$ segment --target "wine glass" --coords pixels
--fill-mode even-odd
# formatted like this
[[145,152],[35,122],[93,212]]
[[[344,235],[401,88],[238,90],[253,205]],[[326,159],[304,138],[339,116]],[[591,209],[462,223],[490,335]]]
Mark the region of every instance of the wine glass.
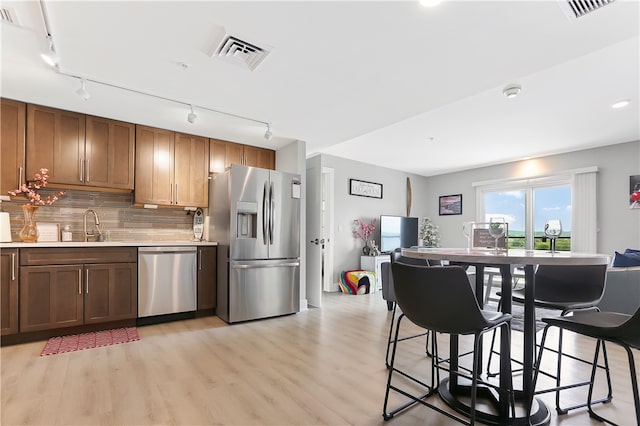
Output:
[[504,218],[500,217],[491,217],[489,225],[489,231],[490,235],[494,238],[495,242],[495,249],[496,255],[498,252],[498,240],[504,236],[506,231],[506,224]]
[[550,252],[552,253],[556,252],[555,248],[556,246],[556,239],[561,235],[562,231],[562,225],[560,219],[549,219],[545,221],[544,229],[544,233],[546,237],[550,239]]
[[471,237],[472,229],[474,225],[474,221],[464,221],[462,225],[462,230],[463,234],[467,240],[467,249],[468,253],[470,251],[471,243]]

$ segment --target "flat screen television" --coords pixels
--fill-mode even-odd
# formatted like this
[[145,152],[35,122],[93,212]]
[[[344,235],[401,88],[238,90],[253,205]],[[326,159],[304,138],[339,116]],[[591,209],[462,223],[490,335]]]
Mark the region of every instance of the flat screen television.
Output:
[[418,241],[418,217],[404,217],[400,216],[380,215],[380,233],[381,237],[380,244],[380,252],[392,252],[397,248],[406,248],[417,245]]

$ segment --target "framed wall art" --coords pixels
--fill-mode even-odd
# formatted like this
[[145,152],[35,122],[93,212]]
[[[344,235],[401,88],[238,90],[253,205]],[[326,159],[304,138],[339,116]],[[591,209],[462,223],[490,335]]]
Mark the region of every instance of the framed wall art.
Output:
[[382,184],[381,184],[353,179],[349,179],[349,190],[350,195],[361,196],[382,199],[383,197],[383,188]]
[[457,194],[455,195],[448,195],[439,197],[439,215],[462,215],[462,194]]
[[629,198],[629,205],[631,209],[640,209],[640,175],[630,175],[630,182],[629,189],[630,193]]

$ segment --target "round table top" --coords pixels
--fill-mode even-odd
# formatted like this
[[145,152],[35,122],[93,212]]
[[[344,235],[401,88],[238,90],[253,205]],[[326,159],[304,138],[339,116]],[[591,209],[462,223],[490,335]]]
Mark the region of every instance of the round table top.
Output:
[[402,256],[435,260],[446,260],[474,264],[523,264],[546,265],[610,265],[610,256],[605,254],[566,252],[556,252],[552,253],[544,250],[534,250],[510,249],[506,251],[482,250],[469,250],[462,248],[433,248],[422,247],[418,248],[403,248],[401,252]]

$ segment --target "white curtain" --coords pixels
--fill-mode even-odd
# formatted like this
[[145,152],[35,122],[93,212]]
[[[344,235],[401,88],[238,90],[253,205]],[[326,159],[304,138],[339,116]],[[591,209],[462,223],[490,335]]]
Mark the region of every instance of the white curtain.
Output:
[[571,251],[575,252],[592,253],[597,253],[597,172],[591,171],[584,173],[577,173],[573,175],[572,184],[572,222],[571,245]]

